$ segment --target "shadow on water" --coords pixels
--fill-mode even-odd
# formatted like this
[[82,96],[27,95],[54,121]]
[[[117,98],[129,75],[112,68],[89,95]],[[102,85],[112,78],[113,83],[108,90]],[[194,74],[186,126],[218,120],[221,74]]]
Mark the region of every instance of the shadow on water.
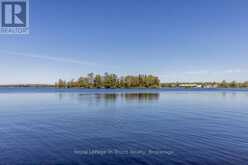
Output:
[[67,99],[76,100],[82,103],[105,103],[109,104],[118,102],[133,103],[131,102],[138,103],[150,103],[159,100],[159,98],[160,94],[158,93],[95,93],[91,94],[87,93],[59,93],[59,95],[58,96],[60,101]]

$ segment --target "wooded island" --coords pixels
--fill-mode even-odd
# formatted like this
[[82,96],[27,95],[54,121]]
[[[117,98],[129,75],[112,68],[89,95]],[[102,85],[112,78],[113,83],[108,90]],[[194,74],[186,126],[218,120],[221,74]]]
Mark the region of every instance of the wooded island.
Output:
[[55,87],[62,88],[159,88],[160,86],[160,81],[158,77],[157,76],[149,75],[142,75],[134,76],[130,75],[126,76],[117,76],[116,74],[110,73],[112,74],[106,73],[103,75],[91,73],[90,72],[87,76],[83,76],[76,80],[66,81],[60,79],[55,83]]
[[83,76],[75,80],[75,79],[68,81],[67,81],[60,79],[56,82],[54,86],[58,88],[248,88],[248,81],[244,82],[238,82],[234,81],[228,82],[224,80],[221,82],[179,82],[161,83],[159,78],[158,76],[142,74],[137,75],[119,76],[117,74],[111,73],[106,73],[103,75],[91,73],[90,72],[87,76]]

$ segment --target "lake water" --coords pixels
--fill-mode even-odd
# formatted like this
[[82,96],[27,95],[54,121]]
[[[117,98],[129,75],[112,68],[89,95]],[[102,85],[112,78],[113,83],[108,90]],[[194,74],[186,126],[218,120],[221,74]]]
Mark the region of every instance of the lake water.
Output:
[[0,88],[0,164],[21,164],[29,165],[38,164],[88,164],[92,165],[103,164],[152,164],[188,164],[201,165],[208,164],[243,165],[248,164],[248,90],[224,89],[110,89],[94,89],[90,90],[84,89],[20,88]]

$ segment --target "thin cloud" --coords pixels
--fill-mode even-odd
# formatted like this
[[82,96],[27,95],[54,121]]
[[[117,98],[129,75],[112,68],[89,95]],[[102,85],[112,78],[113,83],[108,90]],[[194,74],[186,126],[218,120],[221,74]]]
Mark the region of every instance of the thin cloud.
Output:
[[75,64],[82,65],[84,65],[92,66],[99,65],[93,62],[78,60],[70,58],[55,57],[43,55],[31,54],[25,53],[9,52],[2,52],[0,53],[5,54],[10,56],[14,56],[23,57],[39,59],[44,60],[59,62]]
[[233,69],[217,70],[196,70],[186,71],[178,72],[180,71],[174,72],[172,72],[160,74],[160,77],[168,78],[173,77],[191,76],[197,76],[216,75],[233,74],[248,73],[248,69],[243,69],[245,68],[241,69],[240,68],[238,69]]
[[237,73],[246,72],[246,70],[236,69],[228,69],[230,70],[225,70],[225,73]]
[[203,74],[207,74],[210,72],[207,70],[201,70],[197,71],[189,71],[183,73],[185,74],[194,75],[198,75],[201,74],[199,75]]
[[244,73],[248,71],[247,69],[228,69],[224,70],[211,70],[213,71],[206,70],[192,71],[182,72],[185,74],[193,75],[197,75],[212,74],[233,74]]

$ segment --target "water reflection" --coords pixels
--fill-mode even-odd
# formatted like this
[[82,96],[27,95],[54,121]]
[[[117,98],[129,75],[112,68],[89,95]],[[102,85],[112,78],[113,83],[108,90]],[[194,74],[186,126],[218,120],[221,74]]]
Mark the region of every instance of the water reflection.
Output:
[[59,93],[58,96],[59,100],[64,100],[68,99],[73,100],[78,100],[79,102],[92,104],[97,103],[111,103],[122,102],[129,103],[133,102],[138,103],[144,103],[148,102],[150,103],[159,100],[159,98],[160,94],[158,93]]
[[131,101],[146,102],[155,101],[159,99],[159,93],[127,93],[123,94],[122,92],[121,97],[123,98],[127,101],[129,102]]

